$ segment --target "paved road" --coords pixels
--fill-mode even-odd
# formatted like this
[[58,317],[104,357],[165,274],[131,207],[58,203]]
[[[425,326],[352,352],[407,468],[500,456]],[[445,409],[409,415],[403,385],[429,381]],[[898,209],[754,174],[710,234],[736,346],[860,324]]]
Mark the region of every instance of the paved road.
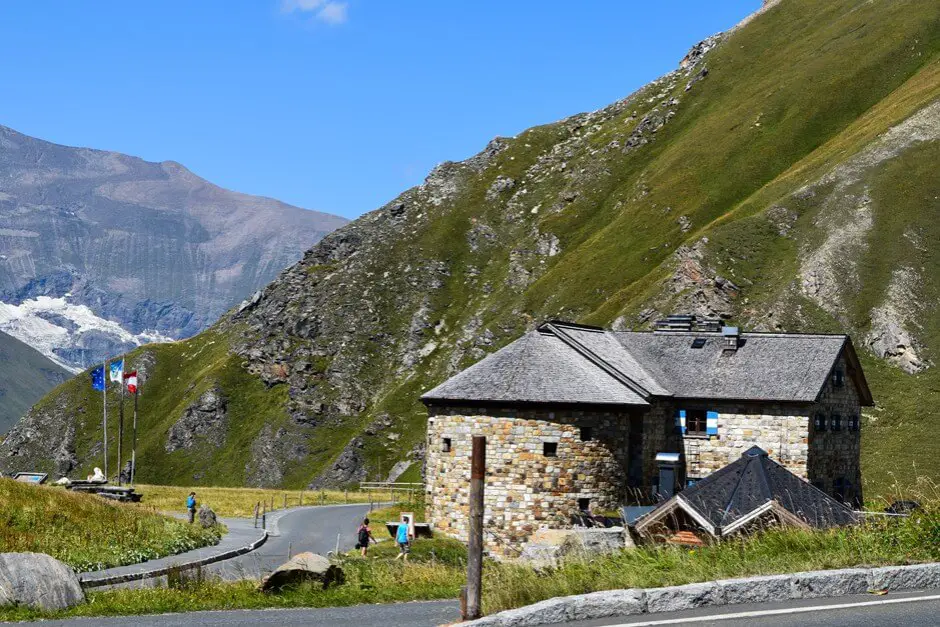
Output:
[[197,625],[201,627],[247,627],[261,624],[288,627],[314,626],[359,627],[431,627],[460,620],[457,602],[444,601],[391,604],[387,605],[363,605],[341,608],[199,612],[180,614],[103,618],[91,618],[45,621],[43,625],[66,627],[170,627]]
[[897,592],[885,596],[859,595],[836,598],[791,601],[774,603],[737,605],[677,612],[568,623],[567,627],[580,627],[660,625],[692,625],[696,627],[748,627],[761,624],[773,625],[777,627],[881,627],[886,625],[910,627],[933,627],[940,624],[940,594],[934,590],[927,592]]
[[144,573],[166,568],[171,566],[194,562],[199,560],[214,558],[233,551],[242,549],[264,539],[264,531],[254,528],[253,520],[224,518],[221,521],[227,525],[228,532],[217,545],[204,547],[176,555],[131,565],[83,573],[78,576],[83,581],[89,581],[130,574]]
[[279,512],[269,518],[268,530],[272,533],[266,543],[257,550],[234,559],[210,565],[204,570],[230,580],[248,578],[258,578],[270,572],[288,560],[288,556],[307,551],[322,554],[335,550],[338,542],[341,551],[351,550],[357,541],[356,530],[363,517],[368,514],[369,505],[357,504],[355,505],[322,506],[295,508]]

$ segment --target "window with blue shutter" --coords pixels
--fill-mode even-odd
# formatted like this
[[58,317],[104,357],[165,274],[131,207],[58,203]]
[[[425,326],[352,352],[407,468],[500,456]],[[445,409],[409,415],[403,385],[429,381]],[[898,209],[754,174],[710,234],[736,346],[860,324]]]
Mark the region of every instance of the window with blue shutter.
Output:
[[686,431],[686,410],[677,410],[675,414],[675,428],[676,432],[685,435]]
[[860,417],[857,415],[853,415],[848,418],[848,431],[858,431],[860,427]]
[[718,413],[714,411],[706,411],[706,434],[710,436],[718,434]]

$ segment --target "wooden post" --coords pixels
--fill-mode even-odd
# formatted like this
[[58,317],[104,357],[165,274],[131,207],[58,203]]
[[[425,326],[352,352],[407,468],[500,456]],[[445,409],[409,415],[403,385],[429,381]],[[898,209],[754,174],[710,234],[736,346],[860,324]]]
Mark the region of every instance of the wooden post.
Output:
[[344,503],[348,504],[348,488],[345,488],[344,491]]
[[287,495],[288,494],[284,493],[283,498],[283,508],[286,509],[287,509]]
[[300,492],[300,497],[299,502],[300,506],[303,506],[303,496],[304,492],[302,489]]
[[267,507],[267,503],[266,499],[261,503],[263,503],[262,508],[262,528],[266,530],[266,519]]
[[254,508],[254,528],[257,528],[258,524],[259,513],[260,507],[260,502],[257,502]]
[[466,605],[465,612],[463,616],[463,620],[473,620],[481,617],[482,556],[483,546],[484,485],[485,471],[485,448],[486,440],[484,436],[473,436],[472,443],[471,478],[469,500],[469,526]]

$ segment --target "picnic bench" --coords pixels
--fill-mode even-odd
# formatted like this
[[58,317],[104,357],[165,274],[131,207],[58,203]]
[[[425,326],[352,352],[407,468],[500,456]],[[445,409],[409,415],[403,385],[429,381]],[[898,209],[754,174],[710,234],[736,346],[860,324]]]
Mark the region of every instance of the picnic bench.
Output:
[[111,486],[107,485],[103,482],[97,481],[77,480],[66,487],[71,491],[78,492],[96,494],[100,497],[121,502],[141,502],[142,495],[135,492],[135,488],[123,486]]

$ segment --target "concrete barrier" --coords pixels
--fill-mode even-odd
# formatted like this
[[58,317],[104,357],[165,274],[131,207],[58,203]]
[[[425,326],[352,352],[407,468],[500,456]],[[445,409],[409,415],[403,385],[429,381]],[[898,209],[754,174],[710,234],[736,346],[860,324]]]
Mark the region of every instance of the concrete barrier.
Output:
[[905,566],[829,570],[723,580],[660,588],[615,590],[550,599],[531,605],[502,612],[460,625],[478,627],[532,627],[576,620],[591,620],[648,613],[668,612],[702,607],[806,598],[836,597],[863,593],[869,590],[915,590],[940,588],[940,563]]

